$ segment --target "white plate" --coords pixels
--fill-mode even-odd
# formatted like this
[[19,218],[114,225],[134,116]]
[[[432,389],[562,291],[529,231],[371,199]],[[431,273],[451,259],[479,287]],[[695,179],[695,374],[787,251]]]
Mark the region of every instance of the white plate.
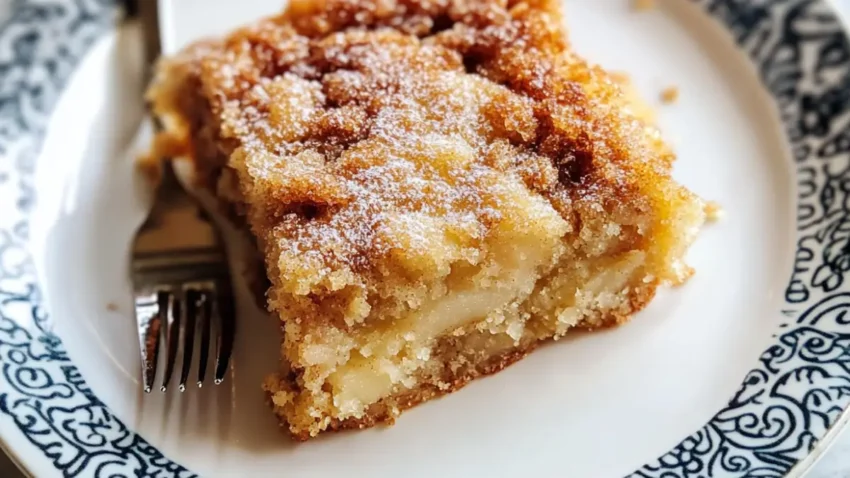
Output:
[[[0,203],[0,423],[0,438],[35,475],[129,472],[215,476],[323,476],[352,470],[370,476],[518,476],[622,476],[637,470],[638,476],[783,475],[806,456],[850,403],[850,325],[844,318],[850,299],[842,274],[850,270],[850,137],[839,139],[850,120],[850,49],[845,34],[824,1],[662,1],[659,10],[636,14],[621,0],[565,0],[572,42],[582,54],[605,67],[628,72],[646,98],[654,102],[663,88],[673,84],[681,90],[680,102],[658,108],[661,129],[680,155],[674,176],[701,196],[721,202],[727,213],[723,221],[706,227],[688,257],[698,273],[685,286],[662,294],[630,323],[614,330],[570,337],[538,351],[503,372],[403,414],[394,427],[331,435],[302,445],[291,444],[279,430],[258,387],[263,376],[276,367],[277,325],[245,300],[240,300],[240,329],[230,375],[224,385],[183,394],[143,395],[138,380],[138,354],[126,268],[129,239],[146,210],[146,192],[125,152],[142,117],[139,31],[134,25],[105,29],[71,76],[53,109],[3,137],[7,110],[0,110]],[[164,45],[169,51],[202,34],[218,32],[277,8],[277,1],[190,0],[164,8]],[[22,147],[36,148],[43,124],[47,126],[33,175],[20,160]],[[11,26],[0,30],[0,64],[17,37]],[[38,206],[10,207],[37,192]],[[111,8],[95,4],[91,18],[105,18]],[[51,58],[48,50],[34,58]]]

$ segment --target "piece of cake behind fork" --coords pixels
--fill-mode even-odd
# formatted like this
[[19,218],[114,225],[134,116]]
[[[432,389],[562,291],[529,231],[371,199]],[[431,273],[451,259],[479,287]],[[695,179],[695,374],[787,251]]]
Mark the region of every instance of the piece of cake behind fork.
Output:
[[703,201],[671,179],[673,155],[655,129],[632,114],[620,88],[606,72],[581,60],[568,46],[558,4],[552,1],[442,0],[303,0],[292,3],[282,14],[239,29],[224,38],[199,43],[160,63],[149,93],[152,108],[163,127],[153,147],[163,155],[191,157],[198,176],[255,238],[269,282],[268,306],[283,330],[281,373],[272,374],[264,384],[280,420],[296,438],[306,439],[326,430],[361,428],[392,420],[405,408],[457,389],[478,376],[496,372],[545,342],[576,328],[592,329],[622,323],[649,302],[659,284],[680,284],[692,273],[682,260],[704,219]]

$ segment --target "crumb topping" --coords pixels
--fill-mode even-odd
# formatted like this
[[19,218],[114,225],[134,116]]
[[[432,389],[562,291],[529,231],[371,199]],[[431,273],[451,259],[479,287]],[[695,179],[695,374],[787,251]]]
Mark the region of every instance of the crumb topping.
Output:
[[656,8],[656,0],[632,0],[632,6],[634,10],[639,12],[648,11]]

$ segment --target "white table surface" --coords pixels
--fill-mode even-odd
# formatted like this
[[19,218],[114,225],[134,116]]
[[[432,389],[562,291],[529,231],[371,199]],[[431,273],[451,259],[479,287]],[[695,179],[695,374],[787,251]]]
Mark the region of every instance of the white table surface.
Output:
[[[845,478],[850,477],[850,430],[845,430],[842,435],[838,437],[832,447],[805,478]],[[7,478],[22,478],[23,476],[16,467],[4,454],[0,451],[0,477]],[[850,21],[850,0],[833,0],[846,18]],[[0,10],[11,4],[12,0],[0,0]]]

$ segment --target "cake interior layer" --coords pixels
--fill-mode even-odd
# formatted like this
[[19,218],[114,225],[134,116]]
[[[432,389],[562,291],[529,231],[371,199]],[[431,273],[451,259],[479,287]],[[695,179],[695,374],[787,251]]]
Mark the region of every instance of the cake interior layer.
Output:
[[[504,282],[516,285],[451,292],[423,306],[408,318],[346,336],[337,342],[331,341],[301,349],[299,356],[311,362],[296,376],[276,375],[267,380],[265,388],[270,393],[277,412],[296,437],[305,439],[327,429],[358,427],[394,417],[402,410],[430,396],[454,390],[479,375],[500,369],[543,341],[561,336],[574,326],[593,328],[616,324],[646,304],[654,293],[657,282],[645,273],[645,253],[632,250],[613,257],[584,260],[564,256],[552,267],[541,273],[531,272],[538,268],[522,267],[506,273]],[[321,336],[325,331],[313,329],[309,332],[301,331],[301,335]],[[284,344],[285,350],[294,344]]]
[[[540,298],[526,295],[524,290],[505,287],[455,292],[430,304],[406,319],[358,337],[360,348],[351,352],[349,359],[338,366],[328,378],[337,416],[360,415],[366,407],[382,398],[415,386],[420,369],[426,369],[436,344],[445,336],[459,336],[477,331],[484,332],[495,339],[473,349],[485,358],[497,356],[522,343],[524,338],[534,340],[563,335],[585,313],[556,313],[575,308],[576,304],[560,304],[557,309],[549,312],[539,311],[533,315],[527,312],[528,303]],[[594,311],[626,308],[630,301],[624,283],[630,279],[639,265],[642,253],[626,254],[611,268],[599,273],[600,291],[583,290],[596,297]],[[517,271],[512,279],[526,286],[536,284],[528,269]],[[601,301],[606,307],[599,307]]]

